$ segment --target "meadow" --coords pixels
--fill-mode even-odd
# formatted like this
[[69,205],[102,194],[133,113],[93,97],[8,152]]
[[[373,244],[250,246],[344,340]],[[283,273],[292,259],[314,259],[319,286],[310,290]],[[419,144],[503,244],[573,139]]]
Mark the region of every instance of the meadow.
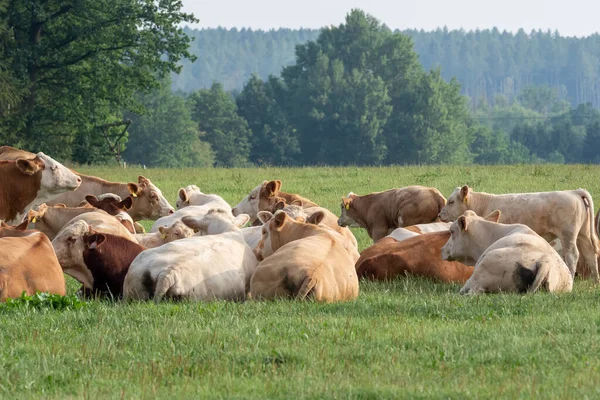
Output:
[[[150,303],[126,304],[107,301],[90,301],[84,307],[59,311],[45,308],[0,306],[0,398],[345,398],[596,398],[600,396],[600,291],[591,282],[577,280],[571,294],[493,295],[466,297],[458,295],[459,285],[445,285],[410,276],[385,283],[361,282],[359,298],[354,302],[330,304],[284,300],[274,302]],[[457,185],[468,184],[478,191],[500,193],[587,188],[600,206],[600,166],[529,165],[509,166],[344,168],[156,169],[77,168],[80,172],[118,181],[136,181],[139,173],[151,179],[174,205],[178,189],[194,182],[206,193],[217,193],[234,205],[264,179],[282,179],[284,191],[298,193],[339,214],[340,199],[350,191],[359,194],[416,184],[438,187],[446,197]],[[354,229],[361,251],[372,243],[364,230]],[[77,282],[68,278],[69,294],[78,290]]]

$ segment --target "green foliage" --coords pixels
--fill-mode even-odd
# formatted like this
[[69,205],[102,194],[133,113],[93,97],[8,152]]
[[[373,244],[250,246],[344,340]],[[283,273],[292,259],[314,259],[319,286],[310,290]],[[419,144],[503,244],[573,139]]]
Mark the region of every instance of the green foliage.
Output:
[[152,167],[207,167],[213,165],[214,158],[209,144],[200,140],[197,124],[192,120],[190,106],[184,98],[171,94],[168,83],[159,89],[147,94],[140,95],[140,100],[146,111],[143,115],[129,115],[133,123],[129,129],[129,140],[124,155],[125,160],[130,163]]
[[[182,5],[179,0],[149,1],[109,0],[85,0],[74,2],[49,2],[41,0],[18,0],[9,2],[6,21],[14,37],[4,49],[15,78],[27,89],[21,101],[9,114],[10,126],[18,128],[17,134],[22,146],[30,150],[42,150],[57,157],[71,158],[73,150],[71,145],[76,137],[78,153],[88,154],[107,152],[106,146],[89,137],[99,135],[99,127],[121,120],[123,110],[138,111],[140,105],[135,99],[135,92],[158,86],[160,78],[181,68],[176,63],[183,57],[194,58],[187,51],[189,40],[180,27],[181,23],[194,21],[193,16],[180,11]],[[82,146],[90,146],[83,151]]]
[[50,294],[46,292],[39,292],[31,296],[26,295],[24,291],[20,297],[12,299],[11,298],[7,299],[5,303],[0,303],[0,312],[10,310],[40,310],[49,309],[62,311],[67,310],[77,310],[85,307],[88,303],[79,299],[76,295],[61,296],[56,294]]
[[247,165],[250,148],[251,132],[246,121],[237,114],[237,105],[230,95],[225,92],[221,84],[215,82],[210,89],[195,92],[189,98],[192,109],[192,117],[202,134],[205,141],[209,143],[215,154],[215,166],[230,167]]

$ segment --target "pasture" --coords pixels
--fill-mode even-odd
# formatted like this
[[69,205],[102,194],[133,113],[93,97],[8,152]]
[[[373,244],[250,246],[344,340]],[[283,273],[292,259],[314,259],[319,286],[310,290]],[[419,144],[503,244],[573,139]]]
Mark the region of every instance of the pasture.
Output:
[[[577,280],[571,294],[491,295],[469,298],[458,295],[459,285],[445,285],[408,277],[387,283],[362,282],[358,301],[331,305],[292,301],[229,303],[155,303],[127,304],[93,301],[81,309],[60,311],[0,306],[0,398],[336,398],[495,397],[592,398],[600,396],[597,381],[600,368],[600,291],[589,282]],[[478,191],[501,193],[585,188],[594,196],[596,211],[600,203],[600,167],[582,166],[531,165],[498,167],[451,167],[191,169],[181,170],[152,169],[78,168],[80,172],[116,181],[135,181],[140,173],[151,179],[174,206],[178,188],[195,183],[206,193],[218,193],[233,206],[264,179],[282,179],[285,192],[298,193],[339,214],[340,199],[350,191],[360,194],[415,184],[437,187],[446,197],[458,185],[467,184]],[[363,230],[353,228],[361,250],[372,243]],[[77,290],[76,280],[68,279],[69,294]]]

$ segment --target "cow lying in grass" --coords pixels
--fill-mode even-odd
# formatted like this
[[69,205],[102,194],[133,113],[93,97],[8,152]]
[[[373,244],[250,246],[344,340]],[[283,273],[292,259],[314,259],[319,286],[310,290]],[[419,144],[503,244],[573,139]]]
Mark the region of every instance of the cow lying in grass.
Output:
[[521,224],[507,224],[497,223],[501,213],[497,210],[484,218],[478,216],[472,211],[467,211],[454,222],[450,228],[451,236],[447,243],[442,249],[442,256],[445,260],[466,259],[473,259],[477,260],[473,274],[460,290],[460,294],[473,294],[493,292],[535,292],[541,288],[553,292],[571,292],[573,283],[573,278],[566,264],[548,242],[538,235],[530,228]]
[[402,228],[398,228],[391,232],[386,238],[392,238],[399,242],[415,236],[418,236],[427,233],[439,232],[444,231],[448,231],[451,223],[447,222],[434,222],[436,223],[420,224],[409,226]]
[[177,210],[190,206],[201,206],[210,204],[212,207],[216,208],[231,209],[230,205],[221,197],[215,194],[206,194],[200,191],[197,185],[188,185],[188,186],[179,190],[176,205]]
[[191,228],[187,227],[183,222],[178,220],[172,226],[168,227],[160,226],[158,232],[143,234],[136,234],[135,237],[139,244],[147,248],[155,248],[167,243],[177,240],[187,238],[193,236],[194,232]]

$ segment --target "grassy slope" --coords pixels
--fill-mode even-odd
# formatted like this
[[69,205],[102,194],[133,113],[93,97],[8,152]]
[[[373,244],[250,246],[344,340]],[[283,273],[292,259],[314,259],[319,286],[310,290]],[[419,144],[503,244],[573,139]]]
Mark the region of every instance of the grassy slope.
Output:
[[[56,397],[147,398],[187,397],[239,397],[320,398],[326,395],[340,398],[421,397],[502,397],[598,397],[600,308],[598,290],[587,282],[576,282],[573,294],[559,296],[542,293],[531,296],[496,295],[467,298],[457,295],[458,287],[411,278],[384,284],[363,282],[357,302],[327,305],[286,301],[264,303],[152,304],[127,305],[93,302],[85,310],[60,312],[0,309],[0,398]],[[228,170],[150,170],[80,169],[84,172],[120,181],[134,180],[140,172],[154,181],[174,204],[177,188],[194,182],[206,192],[219,193],[233,205],[263,179],[283,179],[285,191],[300,193],[337,213],[341,196],[350,191],[363,193],[414,184],[436,186],[447,196],[456,185],[467,183],[479,190],[499,193],[564,189],[584,187],[600,199],[600,168],[584,166],[526,166],[520,167],[327,168]],[[356,233],[361,249],[370,244],[367,234],[357,229]],[[77,285],[70,279],[69,289],[73,293]]]

